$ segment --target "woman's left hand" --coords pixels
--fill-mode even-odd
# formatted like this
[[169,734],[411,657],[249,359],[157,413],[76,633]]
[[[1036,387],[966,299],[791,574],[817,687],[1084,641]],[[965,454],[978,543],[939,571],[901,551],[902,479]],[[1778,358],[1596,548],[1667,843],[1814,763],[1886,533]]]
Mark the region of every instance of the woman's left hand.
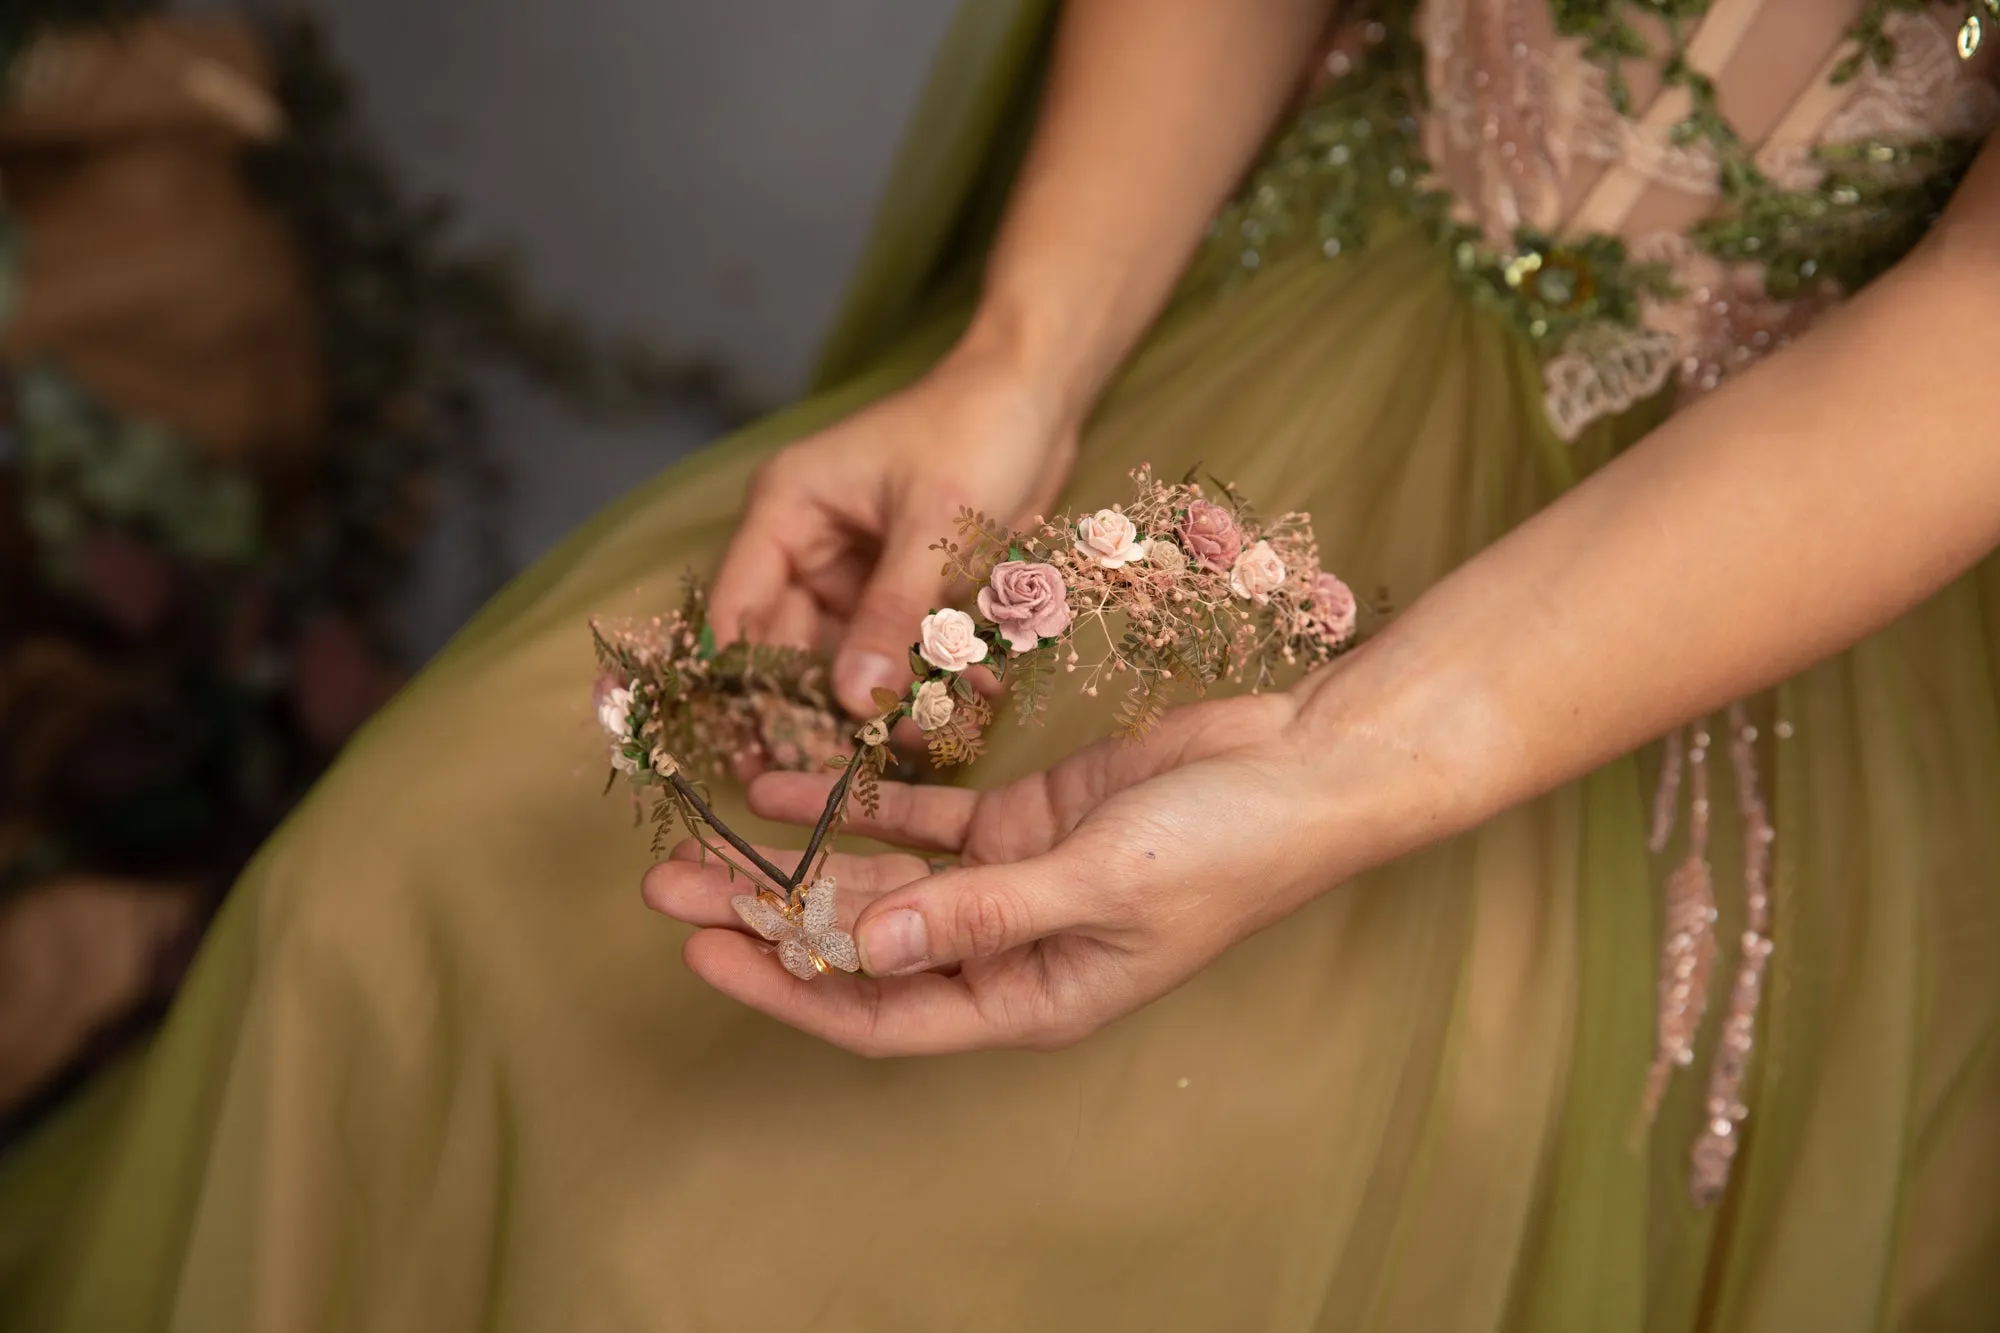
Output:
[[[1235,942],[1281,918],[1381,855],[1380,837],[1356,837],[1355,810],[1340,796],[1355,784],[1329,781],[1317,751],[1296,725],[1298,702],[1276,693],[1172,710],[1141,745],[1102,741],[1037,774],[990,792],[883,783],[878,818],[851,820],[848,830],[923,852],[958,856],[962,865],[933,874],[921,855],[834,856],[828,865],[861,950],[865,975],[801,983],[779,968],[764,943],[743,931],[728,903],[744,887],[687,843],[645,877],[646,903],[701,930],[685,944],[688,966],[717,989],[788,1024],[864,1055],[929,1054],[1008,1046],[1050,1049],[1072,1043],[1175,988]],[[750,787],[751,806],[760,815],[809,826],[818,816],[832,776],[771,773]]]

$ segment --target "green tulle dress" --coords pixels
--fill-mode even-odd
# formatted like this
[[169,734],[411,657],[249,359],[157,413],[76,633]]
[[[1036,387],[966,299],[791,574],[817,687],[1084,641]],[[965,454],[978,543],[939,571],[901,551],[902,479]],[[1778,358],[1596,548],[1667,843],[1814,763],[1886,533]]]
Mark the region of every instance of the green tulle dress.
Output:
[[[1732,1181],[1718,1206],[1697,1209],[1688,1186],[1716,1020],[1648,1131],[1637,1114],[1653,1053],[1661,884],[1679,852],[1648,851],[1655,759],[1626,759],[1458,839],[1368,875],[1236,948],[1178,992],[1070,1050],[870,1063],[815,1042],[714,995],[679,965],[683,929],[639,904],[648,840],[604,786],[587,617],[655,610],[719,553],[751,470],[776,448],[917,376],[949,340],[1022,133],[1049,32],[1044,6],[974,2],[956,27],[813,397],[674,467],[595,518],[505,591],[360,737],[237,885],[164,1031],[0,1166],[0,1329],[25,1333],[293,1330],[1575,1330],[1967,1330],[2000,1328],[2000,588],[1986,566],[1890,629],[1751,706],[1776,838],[1768,967]],[[1355,34],[1331,67],[1350,70],[1273,150],[1189,282],[1093,415],[1065,505],[1105,503],[1140,461],[1173,476],[1199,460],[1266,506],[1310,509],[1331,570],[1404,603],[1636,436],[1730,349],[1668,296],[1672,266],[1771,243],[1770,291],[1798,299],[1813,228],[1672,226],[1699,254],[1536,232],[1533,200],[1505,230],[1420,188],[1425,142],[1478,97],[1444,85],[1479,33],[1523,19],[1548,87],[1562,87],[1557,24],[1618,23],[1639,5],[1443,3]],[[1862,195],[1904,215],[1950,165],[1955,122],[1892,149],[1911,197],[1889,207],[1839,171],[1796,185],[1772,156],[1759,176],[1796,220]],[[1811,11],[1808,76],[1838,55],[1861,3],[1716,4],[1692,36],[1733,15],[1738,70]],[[1092,701],[1071,701],[1038,730],[999,729],[979,782],[1018,776],[1107,725]],[[1710,855],[1722,887],[1717,1014],[1739,956],[1739,822],[1726,770],[1718,769]],[[1668,59],[1628,61],[1633,107],[1673,94]],[[1949,48],[1951,26],[1896,9],[1897,62],[1915,60],[1921,22]],[[1442,133],[1430,155],[1477,173],[1481,139]]]

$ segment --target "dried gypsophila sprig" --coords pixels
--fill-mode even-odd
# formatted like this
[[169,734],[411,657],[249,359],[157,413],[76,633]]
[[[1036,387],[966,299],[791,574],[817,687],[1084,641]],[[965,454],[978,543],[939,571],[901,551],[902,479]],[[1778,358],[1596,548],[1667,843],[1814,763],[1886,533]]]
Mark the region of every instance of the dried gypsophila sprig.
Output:
[[[1059,665],[1091,697],[1112,677],[1130,677],[1117,716],[1117,734],[1138,741],[1164,711],[1174,684],[1188,681],[1196,694],[1225,679],[1267,688],[1285,668],[1318,666],[1354,645],[1358,607],[1348,585],[1321,570],[1308,516],[1297,512],[1263,523],[1231,486],[1160,482],[1141,467],[1132,502],[1073,519],[1038,520],[1020,533],[967,509],[959,516],[959,539],[938,542],[946,576],[976,585],[975,612],[941,608],[924,617],[910,655],[915,680],[905,695],[876,690],[878,713],[845,741],[827,686],[829,664],[819,653],[741,644],[718,648],[701,587],[690,579],[681,609],[669,616],[593,630],[601,669],[598,713],[612,744],[612,778],[664,789],[653,810],[657,845],[676,826],[760,889],[736,899],[739,915],[769,941],[815,949],[808,909],[825,880],[818,874],[852,800],[874,814],[892,728],[906,716],[918,726],[939,766],[977,759],[994,709],[967,674],[982,666],[1009,687],[1023,724],[1047,711]],[[792,769],[826,766],[842,769],[798,867],[785,873],[726,827],[708,805],[700,783],[747,759]],[[1085,636],[1101,647],[1087,663],[1078,648]],[[839,967],[838,945],[814,956]]]

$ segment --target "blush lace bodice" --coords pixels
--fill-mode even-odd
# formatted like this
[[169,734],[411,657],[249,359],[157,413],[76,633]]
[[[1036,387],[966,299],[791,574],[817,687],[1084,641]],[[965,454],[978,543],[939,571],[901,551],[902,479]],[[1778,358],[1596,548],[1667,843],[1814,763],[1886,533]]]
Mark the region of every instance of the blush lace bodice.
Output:
[[1547,416],[1564,439],[1677,383],[1682,394],[1700,393],[1799,333],[1820,312],[1901,256],[1929,223],[2000,112],[1990,70],[2000,39],[2000,0],[1952,4],[1891,0],[1424,0],[1345,20],[1328,50],[1317,96],[1216,230],[1225,268],[1256,270],[1276,247],[1307,237],[1331,255],[1360,242],[1383,209],[1398,206],[1432,220],[1470,286],[1511,313],[1543,353]]

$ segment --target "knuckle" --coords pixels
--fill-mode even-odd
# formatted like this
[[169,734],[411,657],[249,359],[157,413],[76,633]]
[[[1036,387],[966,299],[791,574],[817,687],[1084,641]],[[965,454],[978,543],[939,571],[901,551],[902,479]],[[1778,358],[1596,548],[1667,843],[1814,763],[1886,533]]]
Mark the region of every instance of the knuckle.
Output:
[[1109,867],[1101,880],[1093,880],[1090,886],[1093,917],[1103,925],[1123,929],[1135,928],[1145,923],[1157,908],[1159,899],[1137,868]]
[[753,499],[766,497],[785,488],[792,471],[792,450],[788,448],[768,458],[756,466],[751,476],[748,492]]
[[884,1038],[884,1000],[880,985],[870,984],[863,989],[863,1010],[853,1032],[839,1043],[853,1054],[872,1060],[882,1060],[894,1053]]
[[889,1046],[878,1038],[871,1036],[852,1036],[840,1040],[837,1044],[853,1055],[872,1061],[882,1061],[890,1059],[895,1053]]
[[1025,1033],[1022,1044],[1025,1048],[1040,1053],[1054,1053],[1078,1044],[1094,1030],[1093,1025],[1073,1019],[1051,1019]]
[[1016,936],[1016,932],[1023,923],[1018,905],[1006,896],[992,891],[974,891],[960,896],[952,907],[953,935],[968,957],[984,957],[1003,951]]
[[891,781],[881,781],[876,784],[876,814],[871,818],[863,811],[857,811],[859,818],[855,820],[858,825],[883,829],[902,829],[910,826],[915,810],[914,792],[902,784]]

